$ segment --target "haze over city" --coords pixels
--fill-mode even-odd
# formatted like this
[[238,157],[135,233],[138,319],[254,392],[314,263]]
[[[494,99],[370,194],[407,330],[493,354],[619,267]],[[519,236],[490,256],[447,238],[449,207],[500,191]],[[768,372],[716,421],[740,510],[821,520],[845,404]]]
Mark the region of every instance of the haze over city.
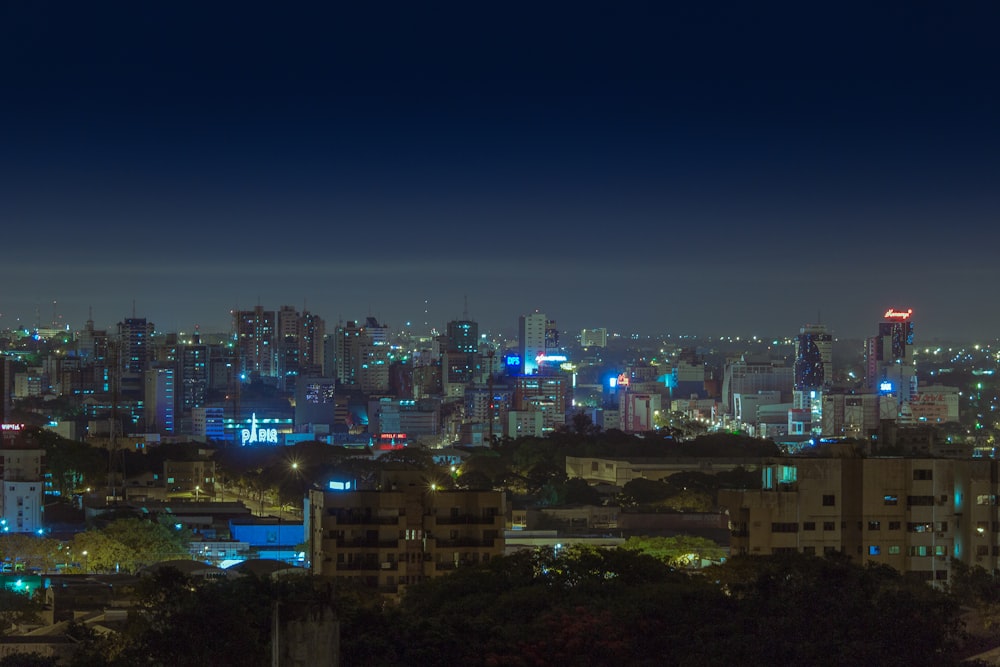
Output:
[[464,7],[433,16],[421,8],[302,7],[291,13],[252,3],[237,7],[5,7],[0,44],[1,120],[7,130],[0,158],[0,215],[5,231],[0,326],[50,321],[54,310],[77,329],[91,308],[102,327],[136,311],[164,330],[228,331],[228,311],[257,304],[306,306],[331,321],[374,315],[396,327],[426,321],[433,327],[468,310],[487,329],[511,331],[518,315],[540,307],[566,329],[600,326],[652,335],[666,333],[785,335],[819,316],[839,337],[865,336],[885,307],[914,308],[921,338],[993,338],[1000,315],[983,307],[982,292],[999,277],[987,250],[997,241],[998,123],[995,44],[996,6],[837,10],[790,7],[550,6],[493,11]]

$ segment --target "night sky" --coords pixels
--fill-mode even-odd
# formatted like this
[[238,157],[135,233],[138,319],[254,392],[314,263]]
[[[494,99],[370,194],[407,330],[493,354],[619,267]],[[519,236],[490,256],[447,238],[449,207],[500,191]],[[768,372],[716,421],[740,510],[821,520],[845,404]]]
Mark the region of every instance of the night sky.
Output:
[[461,316],[466,295],[470,315],[488,329],[516,332],[517,315],[539,308],[566,329],[604,326],[621,332],[788,336],[818,317],[842,338],[869,335],[886,307],[913,308],[919,340],[1000,336],[1000,308],[995,307],[1000,201],[1000,7],[994,2],[944,3],[925,10],[904,3],[834,4],[648,3],[358,3],[289,7],[276,3],[72,3],[23,1],[0,6],[0,220],[2,224],[0,327],[53,320],[53,303],[63,322],[79,328],[91,305],[99,328],[137,312],[164,330],[228,331],[230,308],[304,306],[330,322],[372,316],[420,331]]

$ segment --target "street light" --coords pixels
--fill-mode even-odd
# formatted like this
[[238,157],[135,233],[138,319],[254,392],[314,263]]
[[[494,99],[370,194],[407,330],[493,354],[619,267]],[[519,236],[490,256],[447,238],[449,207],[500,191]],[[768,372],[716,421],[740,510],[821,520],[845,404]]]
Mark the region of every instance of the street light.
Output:
[[196,486],[195,488],[196,496],[196,503],[199,499],[200,493],[200,486]]
[[89,573],[89,562],[88,551],[83,549],[82,554],[84,556],[85,562],[85,571]]

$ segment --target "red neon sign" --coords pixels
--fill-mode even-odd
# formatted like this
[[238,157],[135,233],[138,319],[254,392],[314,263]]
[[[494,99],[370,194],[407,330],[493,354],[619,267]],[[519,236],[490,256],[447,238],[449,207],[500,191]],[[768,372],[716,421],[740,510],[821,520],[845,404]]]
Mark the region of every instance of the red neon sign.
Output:
[[912,314],[912,308],[905,311],[897,311],[891,308],[884,313],[884,318],[888,320],[905,320],[909,318]]

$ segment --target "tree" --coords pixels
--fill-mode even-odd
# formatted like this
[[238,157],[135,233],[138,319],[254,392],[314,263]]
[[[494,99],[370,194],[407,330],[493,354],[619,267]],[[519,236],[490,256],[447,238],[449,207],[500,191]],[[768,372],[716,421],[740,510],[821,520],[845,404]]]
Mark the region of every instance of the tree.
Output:
[[678,535],[670,537],[630,537],[620,548],[651,556],[673,567],[684,567],[699,566],[701,560],[722,561],[728,553],[726,549],[710,539],[688,535]]
[[37,623],[39,619],[38,614],[42,608],[42,603],[26,594],[10,590],[4,586],[0,586],[0,632],[6,635],[13,626],[26,623]]
[[0,557],[5,561],[11,561],[16,570],[20,566],[26,568],[37,568],[44,571],[48,571],[54,569],[60,544],[57,540],[32,534],[17,533],[0,534]]
[[104,535],[120,543],[132,552],[135,568],[168,560],[190,558],[187,546],[189,535],[186,531],[180,530],[174,526],[159,521],[135,518],[127,518],[114,521],[103,530]]
[[107,535],[102,530],[92,529],[73,536],[68,548],[67,559],[73,569],[85,572],[133,572],[136,567],[135,552],[119,541]]

